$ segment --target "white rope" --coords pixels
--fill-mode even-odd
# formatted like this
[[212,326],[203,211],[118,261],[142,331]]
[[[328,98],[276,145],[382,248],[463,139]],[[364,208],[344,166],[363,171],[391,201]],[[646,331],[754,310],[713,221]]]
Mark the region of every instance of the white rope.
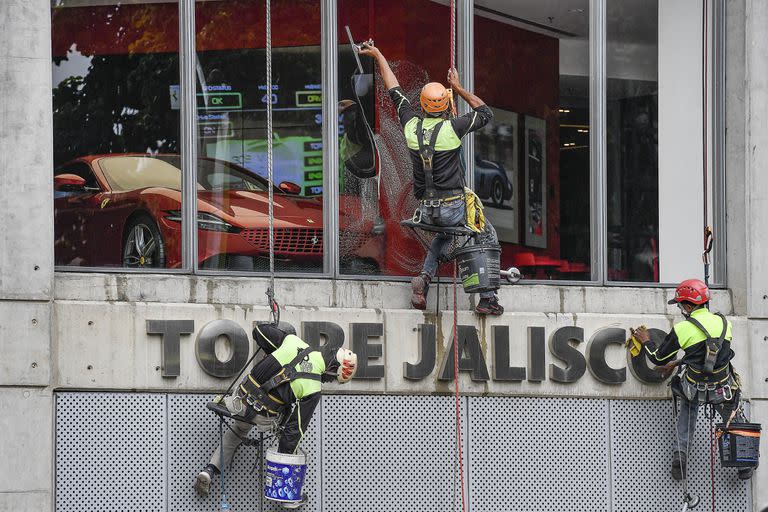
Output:
[[269,257],[270,279],[270,290],[274,294],[274,281],[275,277],[274,260],[274,203],[273,190],[274,186],[273,167],[273,138],[272,115],[272,51],[271,28],[271,0],[265,0],[266,4],[266,15],[265,19],[266,33],[266,44],[265,48],[266,54],[266,111],[267,133],[267,154],[269,209]]

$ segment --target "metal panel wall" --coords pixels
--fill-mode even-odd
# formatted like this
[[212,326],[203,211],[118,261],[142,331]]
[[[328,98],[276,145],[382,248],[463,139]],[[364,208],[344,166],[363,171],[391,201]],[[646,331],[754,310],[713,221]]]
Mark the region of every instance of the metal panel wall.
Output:
[[[672,401],[620,401],[610,402],[612,443],[612,498],[614,511],[628,510],[662,512],[679,510],[682,506],[683,486],[671,478],[670,471],[671,457],[676,445]],[[710,434],[709,421],[704,416],[704,410],[700,408],[695,437],[691,445],[691,453],[688,467],[690,491],[702,498],[698,509],[711,510],[710,445]],[[719,456],[715,453],[715,501],[717,510],[740,511],[752,511],[750,482],[738,481],[735,469],[719,467]]]
[[472,510],[476,512],[510,511],[547,512],[554,510],[583,511],[609,510],[608,475],[609,448],[606,430],[608,423],[608,401],[550,398],[477,397],[469,399],[470,443],[471,456],[470,481]]
[[[669,464],[674,444],[671,402],[665,401],[640,401],[557,398],[462,397],[462,419],[470,511],[675,511],[681,508],[682,486],[669,477]],[[56,402],[56,510],[62,512],[99,511],[207,511],[219,509],[219,480],[214,480],[211,497],[201,500],[192,489],[195,474],[206,464],[218,439],[218,419],[204,407],[211,395],[175,394],[59,393]],[[302,445],[310,457],[306,490],[311,497],[303,511],[460,511],[454,423],[454,402],[451,396],[336,395],[324,397]],[[271,502],[262,503],[258,473],[251,472],[257,459],[256,447],[241,447],[227,479],[229,503],[233,512],[282,511]],[[691,490],[702,497],[701,509],[710,509],[709,422],[700,416],[690,464]],[[738,481],[734,470],[716,466],[716,501],[718,510],[749,512],[752,508],[749,483]]]
[[[455,405],[453,397],[415,396],[339,396],[323,397],[324,416],[322,439],[323,455],[323,512],[335,512],[341,510],[352,512],[399,512],[412,510],[421,512],[461,510],[455,437]],[[462,405],[462,424],[466,423],[466,411]],[[463,426],[464,440],[467,429]]]
[[[209,498],[200,498],[192,488],[196,474],[208,463],[219,439],[219,419],[204,406],[214,397],[210,395],[168,395],[169,468],[168,475],[169,501],[167,511],[172,512],[205,511],[218,509],[220,504],[220,478],[214,479]],[[257,464],[258,449],[254,446],[241,446],[236,452],[231,469],[225,473],[228,503],[233,511],[263,511],[284,510],[267,500],[263,500],[258,470],[252,471]],[[309,494],[310,500],[301,510],[309,512],[320,510],[320,493],[318,489],[320,479],[318,458],[320,451],[318,430],[321,423],[322,407],[318,407],[313,417],[310,428],[301,446],[308,454],[307,482],[304,490]],[[249,437],[254,437],[258,435],[253,431]]]
[[66,393],[56,395],[56,471],[55,510],[64,512],[140,512],[166,510],[166,396],[155,394],[96,393]]

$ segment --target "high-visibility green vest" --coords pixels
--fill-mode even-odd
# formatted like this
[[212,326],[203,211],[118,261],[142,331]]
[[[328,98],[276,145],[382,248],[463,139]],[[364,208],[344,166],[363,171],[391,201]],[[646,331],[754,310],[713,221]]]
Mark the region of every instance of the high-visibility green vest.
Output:
[[[685,350],[707,339],[707,335],[691,322],[686,320],[675,324],[674,331],[678,339],[680,347]],[[694,311],[691,316],[703,326],[713,338],[719,338],[722,332],[723,327],[723,323],[721,318],[705,308],[701,308]],[[727,320],[727,325],[726,334],[724,339],[729,341],[732,339],[731,322]]]
[[[295,335],[288,335],[283,341],[281,346],[272,353],[281,366],[286,366],[296,357],[299,352],[307,348],[309,345]],[[298,400],[310,395],[321,391],[321,381],[304,378],[298,378],[290,382],[291,389]],[[298,371],[322,375],[326,368],[322,355],[317,351],[313,351],[308,354],[308,360],[301,361],[294,367]]]
[[[427,132],[424,137],[425,144],[430,140],[429,133],[440,123],[445,123],[438,133],[434,151],[449,151],[458,149],[461,145],[461,140],[455,132],[450,122],[440,118],[427,117],[423,119],[422,129]],[[418,151],[419,147],[416,129],[420,120],[416,116],[407,122],[404,127],[404,133],[408,148],[414,150]]]

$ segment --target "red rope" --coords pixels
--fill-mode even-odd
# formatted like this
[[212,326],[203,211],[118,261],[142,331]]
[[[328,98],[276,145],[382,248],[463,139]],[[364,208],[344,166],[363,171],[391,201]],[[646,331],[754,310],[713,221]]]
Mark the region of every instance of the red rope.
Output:
[[[702,131],[703,135],[703,222],[705,232],[708,225],[708,43],[707,39],[708,33],[708,0],[704,0],[703,5],[702,56],[702,105],[703,127]],[[704,238],[704,251],[707,251],[707,236],[705,233]]]
[[[457,450],[459,462],[459,477],[461,488],[461,508],[462,512],[467,512],[466,501],[463,462],[463,452],[461,428],[461,408],[459,390],[459,357],[457,323],[457,263],[454,259],[453,270],[453,344],[454,370],[455,410],[456,430]],[[455,52],[456,30],[456,17],[455,0],[450,0],[450,68],[456,67]]]
[[461,490],[462,512],[466,512],[466,505],[463,464],[463,456],[461,426],[461,410],[459,392],[459,357],[457,327],[457,263],[454,259],[453,270],[453,344],[454,366],[455,403],[457,448],[458,454]]
[[456,31],[455,0],[451,0],[450,5],[450,17],[451,21],[450,30],[450,68],[456,67],[455,52]]
[[714,407],[710,405],[711,412],[710,417],[710,442],[711,446],[710,455],[710,463],[711,485],[711,492],[712,512],[715,512],[715,477],[714,473],[715,469],[715,453],[716,447],[715,447],[714,424],[714,413],[715,415]]

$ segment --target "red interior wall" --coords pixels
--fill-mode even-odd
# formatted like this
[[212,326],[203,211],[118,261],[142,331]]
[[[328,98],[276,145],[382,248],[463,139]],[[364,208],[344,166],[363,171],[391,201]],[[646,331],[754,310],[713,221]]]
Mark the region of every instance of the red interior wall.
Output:
[[[559,41],[555,38],[532,32],[475,15],[475,93],[490,105],[521,114],[535,116],[546,120],[547,174],[547,249],[537,249],[520,245],[504,244],[503,261],[516,252],[529,251],[558,258],[560,253],[559,218],[560,189],[559,184]],[[523,222],[524,202],[522,195],[517,196],[517,207]],[[523,181],[524,169],[521,165],[520,170],[521,178],[517,190],[526,190]],[[501,261],[504,266],[512,263]],[[521,238],[524,236],[521,224]]]
[[[490,105],[521,114],[539,117],[547,120],[547,221],[548,243],[544,250],[506,244],[503,258],[522,250],[559,257],[559,139],[558,135],[559,63],[559,40],[475,15],[475,92]],[[444,82],[449,63],[450,43],[449,7],[427,0],[396,2],[389,0],[339,0],[339,43],[348,43],[344,25],[349,24],[356,39],[371,37],[391,62],[404,61],[425,70],[430,80]],[[53,56],[64,56],[74,41],[80,52],[87,55],[156,52],[178,52],[178,7],[174,4],[128,4],[116,7],[53,8]],[[197,49],[201,51],[264,47],[264,6],[249,0],[229,0],[224,10],[220,2],[205,2],[196,4]],[[273,43],[274,47],[320,45],[320,0],[293,0],[272,3]],[[379,102],[384,107],[377,115],[394,115],[389,101]],[[397,221],[402,212],[391,212],[392,221]],[[518,212],[524,208],[522,198],[518,197]]]

